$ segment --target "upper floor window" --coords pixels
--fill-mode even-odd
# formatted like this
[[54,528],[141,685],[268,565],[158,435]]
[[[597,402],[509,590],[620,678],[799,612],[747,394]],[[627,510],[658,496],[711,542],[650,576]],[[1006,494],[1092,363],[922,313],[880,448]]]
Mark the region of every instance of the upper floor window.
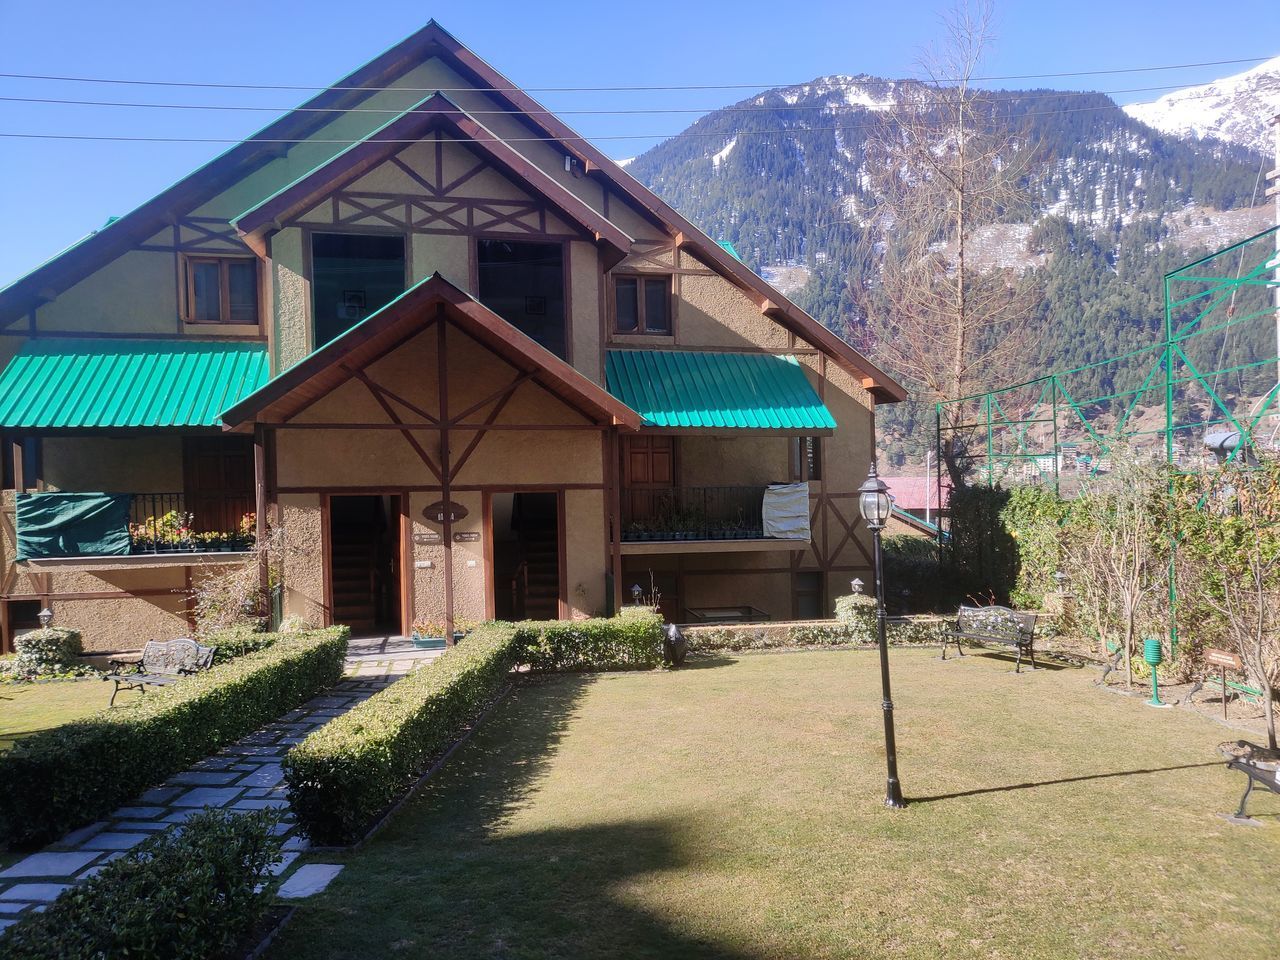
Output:
[[318,347],[342,334],[404,292],[407,283],[405,235],[398,233],[314,233],[312,237],[311,261],[314,343]]
[[564,246],[557,242],[539,242],[481,238],[476,241],[478,299],[496,314],[551,352],[562,358],[567,358],[566,301],[564,259]]
[[614,332],[621,334],[639,334],[668,335],[672,334],[671,313],[671,277],[666,275],[652,276],[615,276],[614,281]]
[[258,263],[255,259],[220,257],[187,257],[184,262],[185,282],[185,305],[184,318],[187,322],[203,323],[257,324],[259,320]]

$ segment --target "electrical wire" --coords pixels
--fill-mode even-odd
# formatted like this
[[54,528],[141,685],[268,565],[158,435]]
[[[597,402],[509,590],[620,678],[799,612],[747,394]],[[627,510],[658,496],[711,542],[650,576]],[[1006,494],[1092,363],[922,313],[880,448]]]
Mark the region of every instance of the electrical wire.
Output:
[[[469,91],[492,92],[641,92],[784,88],[811,85],[813,80],[791,83],[679,84],[675,85],[631,85],[567,87],[488,87],[432,88],[268,84],[157,80],[143,80],[65,75],[29,74],[2,72],[0,78],[6,79],[193,88],[311,91],[362,91],[403,90],[407,92],[458,92]],[[964,82],[984,82],[1112,75],[1262,62],[1272,58],[1263,56],[1187,63],[1036,74],[967,77]],[[959,82],[959,78],[903,78],[925,83],[946,83]]]
[[[254,105],[230,105],[88,100],[57,98],[0,96],[0,103],[26,103],[52,105],[245,112],[298,113],[363,113],[397,115],[434,112],[429,110],[399,109],[392,107],[277,107]],[[642,115],[723,113],[732,114],[829,111],[830,104],[803,105],[797,104],[759,105],[749,107],[657,108],[532,110],[468,109],[467,113],[474,116],[493,115],[518,115],[536,117],[560,115]],[[1185,85],[1178,84],[1099,91],[1051,91],[1040,93],[1015,93],[992,91],[993,96],[974,96],[976,102],[994,104],[1011,101],[1039,100],[1076,96],[1100,95],[1111,96],[1121,94],[1175,90],[1182,89]],[[1186,99],[1197,99],[1218,94],[1188,94]]]

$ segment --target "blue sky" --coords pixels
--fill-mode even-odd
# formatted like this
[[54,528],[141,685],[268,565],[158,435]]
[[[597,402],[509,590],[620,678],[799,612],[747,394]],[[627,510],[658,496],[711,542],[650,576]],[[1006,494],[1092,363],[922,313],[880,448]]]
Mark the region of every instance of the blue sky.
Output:
[[[921,47],[939,34],[938,15],[948,2],[712,2],[595,4],[561,0],[338,3],[333,0],[224,0],[216,4],[71,1],[30,5],[0,0],[1,72],[138,79],[321,85],[334,81],[434,17],[482,57],[524,87],[680,84],[748,84],[761,89],[834,73],[866,73],[892,77],[914,75]],[[1229,18],[1207,16],[1202,3],[1139,0],[1005,0],[997,3],[996,41],[983,71],[988,75],[1035,74],[1272,56],[1280,52],[1273,0],[1232,0]],[[0,140],[0,181],[12,228],[0,234],[0,286],[16,278],[106,220],[126,212],[226,148],[217,145]],[[272,120],[271,112],[161,110],[0,102],[0,132],[243,138]],[[187,103],[288,108],[307,96],[300,91],[227,91],[116,86],[0,78],[0,96]],[[534,94],[554,110],[712,109],[748,96],[749,90]],[[565,119],[614,157],[633,156],[697,118],[690,115],[566,115]],[[998,84],[1112,91],[1199,83],[1248,68],[1244,65]],[[1158,91],[1114,94],[1120,103],[1155,98]]]

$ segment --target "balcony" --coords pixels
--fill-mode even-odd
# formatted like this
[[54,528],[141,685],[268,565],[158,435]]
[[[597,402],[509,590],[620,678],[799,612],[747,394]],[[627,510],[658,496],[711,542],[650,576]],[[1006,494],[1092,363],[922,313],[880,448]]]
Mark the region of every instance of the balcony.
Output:
[[[807,488],[797,492],[798,484],[773,486],[632,487],[622,490],[622,551],[627,554],[669,552],[675,544],[695,543],[706,549],[728,551],[775,548],[792,549],[808,541],[808,505]],[[778,509],[787,502],[782,494],[789,491],[793,516],[789,525]],[[773,534],[781,526],[789,532],[786,537]],[[803,504],[797,506],[796,492]]]
[[192,555],[245,553],[254,547],[256,526],[251,504],[244,498],[188,498],[184,493],[153,493],[141,494],[52,492],[16,495],[17,560],[34,562],[42,566],[62,564],[81,566],[87,563],[128,566],[189,562]]

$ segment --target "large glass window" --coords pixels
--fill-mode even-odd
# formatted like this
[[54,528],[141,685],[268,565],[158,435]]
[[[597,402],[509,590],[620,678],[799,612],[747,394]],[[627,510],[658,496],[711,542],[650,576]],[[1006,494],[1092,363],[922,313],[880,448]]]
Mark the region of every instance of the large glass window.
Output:
[[406,280],[404,236],[396,234],[333,234],[315,233],[312,238],[312,287],[315,345],[320,346],[335,338],[404,292]]
[[562,358],[566,358],[566,344],[563,246],[558,243],[547,243],[482,239],[477,241],[478,297],[486,306],[536,342]]

